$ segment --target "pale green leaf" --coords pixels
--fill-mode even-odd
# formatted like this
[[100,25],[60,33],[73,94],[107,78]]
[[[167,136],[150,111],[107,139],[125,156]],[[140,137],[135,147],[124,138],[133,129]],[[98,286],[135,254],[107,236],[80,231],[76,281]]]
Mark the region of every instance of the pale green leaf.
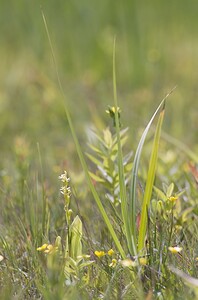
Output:
[[174,187],[174,183],[172,183],[168,186],[166,194],[167,198],[171,197],[173,193]]
[[153,188],[157,195],[158,199],[165,201],[167,200],[167,197],[164,192],[163,192],[158,188],[154,186],[153,187]]
[[82,235],[82,222],[79,217],[78,214],[73,221],[70,227],[70,257],[74,259],[75,261],[77,258],[77,256],[81,256],[82,254],[82,241],[81,243]]

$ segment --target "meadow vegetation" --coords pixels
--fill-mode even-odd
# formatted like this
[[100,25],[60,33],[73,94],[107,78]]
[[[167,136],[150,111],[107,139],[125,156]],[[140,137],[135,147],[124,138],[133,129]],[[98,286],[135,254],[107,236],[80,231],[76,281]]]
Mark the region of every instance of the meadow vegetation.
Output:
[[1,147],[0,152],[0,299],[160,299],[198,299],[198,133],[197,78],[198,46],[196,34],[198,3],[192,0],[191,6],[184,1],[174,0],[168,4],[164,1],[154,0],[152,4],[135,1],[124,1],[102,0],[94,4],[90,0],[49,2],[43,6],[44,18],[40,8],[40,1],[28,2],[22,0],[9,2],[1,0],[1,25],[0,116]]

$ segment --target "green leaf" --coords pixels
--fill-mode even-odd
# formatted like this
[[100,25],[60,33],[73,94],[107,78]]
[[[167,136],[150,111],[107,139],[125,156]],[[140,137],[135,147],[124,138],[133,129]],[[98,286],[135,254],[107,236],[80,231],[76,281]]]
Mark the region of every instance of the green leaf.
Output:
[[[120,141],[122,148],[126,142],[128,138],[127,136],[122,137],[124,138],[120,138]],[[118,150],[118,146],[119,145],[115,144],[112,149],[112,150],[117,152]]]
[[[128,127],[125,128],[121,130],[120,131],[120,137],[121,139],[126,136],[127,130],[128,132]],[[117,136],[116,134],[113,140],[113,145],[117,145]]]
[[130,163],[125,166],[124,167],[125,172],[127,173],[131,171],[133,166],[133,163]]
[[174,189],[174,183],[172,183],[168,186],[166,194],[167,198],[171,197],[172,194]]
[[90,154],[88,153],[86,153],[86,156],[97,166],[101,166],[102,168],[103,165],[101,161],[100,161],[96,158]]
[[164,192],[163,192],[159,189],[157,187],[153,186],[153,188],[157,195],[158,199],[165,201],[167,200],[167,197]]
[[96,181],[97,182],[103,183],[106,181],[93,173],[89,171],[89,173],[92,179]]
[[112,136],[110,131],[109,128],[107,128],[103,131],[104,137],[105,146],[107,146],[107,148],[111,148],[113,143]]
[[78,266],[79,270],[84,269],[82,268],[87,267],[95,263],[95,261],[87,261],[80,263]]
[[93,144],[88,143],[89,148],[91,149],[100,156],[103,156],[103,151],[102,153],[101,149],[99,149],[95,146],[91,145]]

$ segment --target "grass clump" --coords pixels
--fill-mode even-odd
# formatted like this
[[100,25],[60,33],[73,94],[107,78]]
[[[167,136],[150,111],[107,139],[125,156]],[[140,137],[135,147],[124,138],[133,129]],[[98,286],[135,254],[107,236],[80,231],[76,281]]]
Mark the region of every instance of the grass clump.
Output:
[[[122,128],[122,114],[118,104],[116,86],[115,57],[115,46],[114,44],[113,67],[114,104],[106,110],[113,121],[113,126],[108,126],[101,132],[96,130],[92,135],[86,154],[92,164],[91,168],[87,163],[71,117],[68,104],[63,98],[65,113],[89,190],[85,197],[79,197],[75,183],[75,172],[71,178],[68,174],[71,170],[63,170],[59,178],[61,185],[58,196],[58,186],[53,188],[43,172],[41,154],[38,145],[38,165],[35,169],[31,164],[32,153],[25,137],[15,141],[14,153],[16,160],[11,170],[1,171],[1,204],[3,208],[0,217],[1,224],[0,229],[0,299],[177,299],[197,299],[197,263],[198,259],[197,246],[198,235],[197,180],[197,168],[194,161],[186,162],[186,156],[178,158],[175,154],[177,143],[175,142],[168,157],[165,140],[160,144],[162,126],[165,110],[165,100],[170,93],[161,101],[144,130],[136,149],[129,146],[127,138],[128,130]],[[45,18],[43,14],[45,25],[57,73],[57,77],[62,96],[64,95]],[[156,117],[158,119],[151,139],[152,145],[146,142]],[[196,157],[192,151],[188,152],[191,158]],[[167,165],[176,173],[169,172]],[[145,155],[143,149],[150,153]],[[179,151],[182,144],[178,144]],[[126,151],[127,146],[131,151]]]
[[[121,128],[121,113],[115,106],[111,108],[114,126],[108,126],[102,132],[95,130],[89,142],[89,150],[87,156],[93,165],[89,171],[80,144],[77,145],[92,196],[86,194],[86,206],[93,206],[93,212],[88,218],[83,203],[79,204],[78,195],[67,172],[63,172],[59,177],[61,183],[59,200],[54,191],[52,196],[42,176],[35,176],[30,167],[31,154],[28,143],[23,138],[15,142],[16,163],[11,177],[6,173],[2,173],[1,201],[4,206],[1,215],[0,241],[1,299],[110,299],[182,299],[183,295],[189,299],[196,299],[197,291],[197,215],[196,191],[197,187],[197,173],[195,164],[183,162],[178,164],[185,176],[171,183],[171,173],[161,179],[160,174],[163,167],[163,153],[166,153],[166,147],[162,140],[161,152],[159,152],[159,141],[164,112],[164,99],[154,114],[143,133],[136,151],[126,151],[128,130]],[[151,147],[150,158],[144,156],[143,145],[152,122],[159,111],[159,115]],[[140,156],[147,160],[149,174],[142,173]],[[173,158],[171,167],[177,167],[177,157]],[[59,209],[59,219],[56,224],[57,205]],[[155,165],[160,155],[159,168]],[[75,198],[80,208],[76,209]],[[100,216],[95,210],[98,205]],[[150,142],[144,148],[150,147]]]

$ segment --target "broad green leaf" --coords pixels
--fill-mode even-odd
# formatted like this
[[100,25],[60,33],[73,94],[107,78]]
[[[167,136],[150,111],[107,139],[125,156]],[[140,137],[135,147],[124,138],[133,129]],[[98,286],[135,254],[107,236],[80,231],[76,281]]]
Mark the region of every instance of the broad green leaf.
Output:
[[70,257],[74,259],[75,260],[77,260],[77,257],[82,255],[82,241],[81,243],[82,235],[82,222],[79,217],[78,214],[74,219],[70,227]]

